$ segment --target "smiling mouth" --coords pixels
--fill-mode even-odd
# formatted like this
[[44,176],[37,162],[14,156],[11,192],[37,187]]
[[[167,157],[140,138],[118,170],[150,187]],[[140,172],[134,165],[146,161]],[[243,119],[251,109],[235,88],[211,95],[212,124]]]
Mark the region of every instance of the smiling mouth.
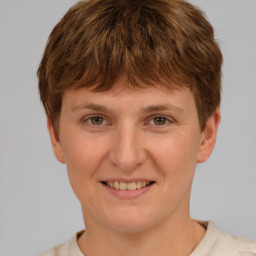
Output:
[[156,182],[154,181],[146,181],[128,182],[130,183],[115,181],[111,182],[105,181],[101,181],[102,184],[116,190],[129,190],[133,191],[136,190],[153,185]]

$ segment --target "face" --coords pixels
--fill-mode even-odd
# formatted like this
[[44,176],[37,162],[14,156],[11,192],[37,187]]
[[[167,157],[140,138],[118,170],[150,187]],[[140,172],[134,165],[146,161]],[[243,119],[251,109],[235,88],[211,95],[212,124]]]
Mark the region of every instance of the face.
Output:
[[190,90],[184,89],[165,91],[158,88],[136,89],[129,89],[118,85],[105,92],[93,92],[87,89],[71,90],[66,91],[63,97],[59,128],[59,132],[57,136],[49,120],[48,125],[55,154],[58,160],[66,164],[71,185],[82,206],[86,227],[92,223],[121,232],[140,232],[171,221],[177,221],[178,216],[189,216],[189,202],[191,186],[195,169],[197,162],[205,161],[213,149],[220,116],[218,110],[208,121],[204,133],[200,130],[197,112],[193,95]]

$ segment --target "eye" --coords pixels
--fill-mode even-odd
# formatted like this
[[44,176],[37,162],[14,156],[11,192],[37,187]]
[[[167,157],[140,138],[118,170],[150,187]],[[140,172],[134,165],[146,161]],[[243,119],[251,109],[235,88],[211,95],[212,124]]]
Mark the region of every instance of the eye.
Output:
[[171,121],[171,120],[163,116],[157,116],[153,117],[150,121],[149,124],[157,126],[163,126],[173,121]]
[[99,116],[91,116],[87,118],[86,117],[85,122],[87,122],[92,125],[97,126],[103,125],[107,123],[105,119],[103,117]]

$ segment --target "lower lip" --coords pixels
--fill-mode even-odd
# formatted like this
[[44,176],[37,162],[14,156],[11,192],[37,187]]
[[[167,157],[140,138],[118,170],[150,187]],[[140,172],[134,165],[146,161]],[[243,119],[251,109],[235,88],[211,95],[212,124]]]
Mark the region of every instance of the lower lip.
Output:
[[101,183],[102,186],[113,195],[121,199],[132,199],[136,198],[149,191],[153,187],[155,183],[154,183],[150,185],[139,189],[133,190],[118,190],[110,187]]

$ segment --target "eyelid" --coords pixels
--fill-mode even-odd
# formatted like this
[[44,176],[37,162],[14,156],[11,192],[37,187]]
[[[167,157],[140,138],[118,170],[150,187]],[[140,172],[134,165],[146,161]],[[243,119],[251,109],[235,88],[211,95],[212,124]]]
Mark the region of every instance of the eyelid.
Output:
[[89,115],[88,115],[82,118],[81,121],[84,123],[89,123],[89,125],[97,127],[96,126],[98,125],[93,125],[93,124],[88,122],[88,120],[94,117],[98,117],[103,118],[103,120],[106,122],[100,125],[97,126],[101,126],[104,125],[108,124],[108,123],[104,115],[98,114],[91,114]]
[[[159,125],[159,127],[169,125],[167,124],[174,123],[175,121],[175,119],[165,115],[159,114],[155,114],[157,115],[150,116],[149,119],[148,123],[152,121],[153,119],[158,117],[165,118],[167,122],[167,123],[163,125]],[[152,125],[155,126],[157,125]]]
[[[100,125],[97,126],[101,127],[100,126],[107,125],[111,124],[110,123],[105,116],[106,115],[98,114],[89,114],[91,115],[87,115],[81,119],[82,124],[83,123],[87,123],[92,126],[94,126],[96,127],[97,125],[94,125],[87,121],[91,118],[96,117],[100,117],[104,119],[104,123]],[[169,116],[164,115],[160,114],[156,114],[151,116],[150,116],[147,120],[145,124],[147,124],[151,122],[154,118],[161,117],[166,119],[166,124],[162,125],[159,125],[159,127],[161,126],[165,126],[167,125],[175,122],[175,119]],[[157,126],[152,124],[151,124],[153,126]]]

